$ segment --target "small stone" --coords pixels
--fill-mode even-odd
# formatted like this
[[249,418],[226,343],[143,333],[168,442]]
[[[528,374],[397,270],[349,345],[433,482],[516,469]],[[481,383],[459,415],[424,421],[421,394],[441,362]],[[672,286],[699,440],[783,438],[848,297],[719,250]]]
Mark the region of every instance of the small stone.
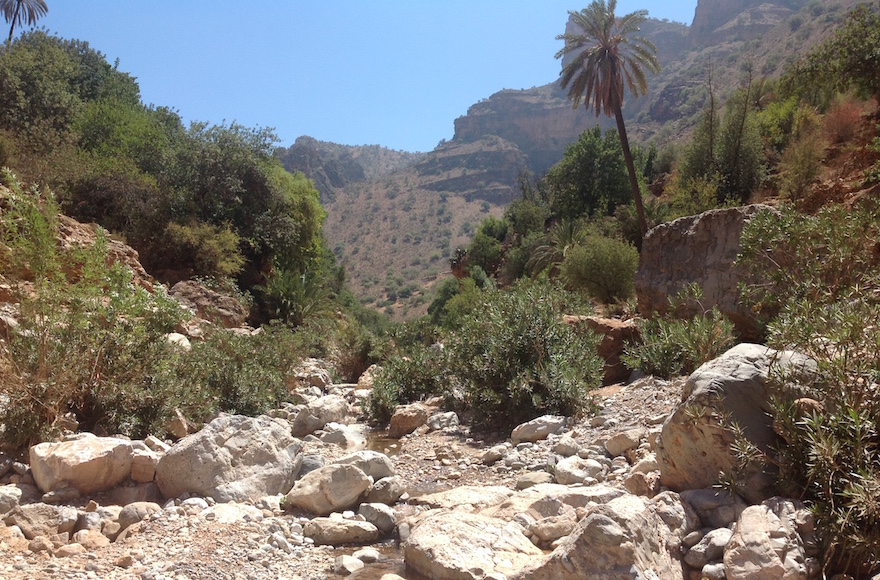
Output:
[[59,558],[62,558],[84,553],[88,550],[82,545],[78,543],[72,543],[70,544],[64,545],[55,550],[54,555]]
[[343,555],[338,557],[337,557],[334,563],[334,573],[344,576],[350,575],[364,568],[365,566],[364,562],[359,559],[352,556]]
[[363,548],[354,552],[352,556],[360,560],[365,563],[373,563],[377,562],[381,559],[381,555],[377,549],[371,548]]
[[126,568],[130,567],[135,563],[135,559],[133,558],[131,554],[125,554],[116,559],[114,563],[117,567]]

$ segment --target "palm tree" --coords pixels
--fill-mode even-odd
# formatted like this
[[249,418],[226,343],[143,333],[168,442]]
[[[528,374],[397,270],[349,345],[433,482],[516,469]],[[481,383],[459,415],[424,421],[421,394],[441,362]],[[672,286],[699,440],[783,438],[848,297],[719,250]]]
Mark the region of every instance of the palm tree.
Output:
[[647,226],[643,204],[622,113],[625,87],[635,97],[647,92],[646,70],[659,73],[660,66],[656,56],[656,47],[647,39],[633,35],[639,32],[640,26],[647,18],[647,10],[636,11],[619,18],[615,16],[616,0],[594,0],[589,6],[579,12],[569,11],[570,18],[583,33],[567,33],[556,38],[565,42],[565,46],[556,54],[556,58],[574,54],[571,61],[564,66],[560,74],[560,83],[563,88],[569,87],[568,96],[576,109],[583,98],[585,108],[594,107],[597,117],[601,113],[615,117],[634,198],[641,234],[646,234]]
[[45,0],[0,0],[0,10],[8,23],[11,23],[9,35],[7,42],[11,42],[15,28],[22,26],[24,20],[30,25],[34,26],[39,18],[48,13],[48,7]]
[[574,248],[583,245],[587,237],[587,232],[580,221],[575,221],[565,219],[553,226],[539,245],[535,247],[526,265],[526,269],[532,273],[533,277],[538,275],[546,270],[550,278],[555,278],[558,274],[559,266],[564,260],[569,251]]

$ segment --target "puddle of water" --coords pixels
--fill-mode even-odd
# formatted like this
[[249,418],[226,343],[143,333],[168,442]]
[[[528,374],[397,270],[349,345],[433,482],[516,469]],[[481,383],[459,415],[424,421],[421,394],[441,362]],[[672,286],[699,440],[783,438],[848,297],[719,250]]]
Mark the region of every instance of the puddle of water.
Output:
[[370,432],[366,434],[366,449],[383,453],[389,456],[393,456],[398,454],[401,448],[399,439],[390,438],[385,434],[381,432]]
[[[358,580],[379,580],[384,574],[396,574],[406,580],[431,580],[407,568],[404,561],[404,551],[392,540],[372,547],[379,551],[381,557],[378,562],[365,564],[363,569],[353,574],[348,578]],[[354,553],[358,548],[344,548],[337,551],[350,555]]]

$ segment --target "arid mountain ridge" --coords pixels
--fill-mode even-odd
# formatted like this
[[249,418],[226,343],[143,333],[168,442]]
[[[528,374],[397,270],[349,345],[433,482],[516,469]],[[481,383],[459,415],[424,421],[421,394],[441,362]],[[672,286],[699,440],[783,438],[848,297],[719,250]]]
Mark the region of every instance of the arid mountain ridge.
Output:
[[[467,245],[474,229],[487,214],[498,215],[517,192],[517,179],[523,171],[540,176],[562,157],[566,146],[597,124],[604,129],[612,128],[614,120],[580,109],[574,110],[555,80],[543,86],[520,90],[504,89],[469,107],[467,114],[455,120],[454,137],[426,154],[395,151],[378,146],[347,146],[301,137],[290,147],[277,152],[287,169],[302,171],[315,182],[328,215],[324,228],[331,247],[347,270],[349,284],[363,302],[376,306],[394,306],[397,319],[424,312],[431,284],[446,272],[447,259],[456,247]],[[824,2],[813,0],[699,0],[692,25],[651,19],[642,27],[642,34],[656,45],[663,72],[651,76],[648,96],[627,100],[624,110],[631,142],[661,146],[687,136],[706,100],[706,81],[710,76],[717,96],[724,96],[744,81],[749,66],[755,79],[778,76],[787,64],[825,36],[859,0]]]

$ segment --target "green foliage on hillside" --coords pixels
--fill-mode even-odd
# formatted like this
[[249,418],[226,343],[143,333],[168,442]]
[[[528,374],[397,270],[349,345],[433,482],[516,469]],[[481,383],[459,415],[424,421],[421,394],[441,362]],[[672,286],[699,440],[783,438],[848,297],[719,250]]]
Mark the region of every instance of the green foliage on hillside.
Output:
[[813,104],[827,106],[835,92],[844,92],[853,89],[865,98],[880,98],[880,4],[864,3],[848,13],[842,25],[823,43],[811,51],[786,73],[783,83],[791,93],[810,100]]
[[133,283],[131,271],[119,264],[106,265],[106,237],[99,237],[95,245],[74,248],[62,254],[57,243],[57,206],[52,196],[38,189],[25,190],[7,170],[0,191],[0,267],[23,281],[14,285],[21,307],[17,326],[10,326],[5,339],[6,348],[2,360],[3,378],[0,395],[9,402],[0,409],[0,445],[18,449],[56,435],[56,422],[67,413],[73,413],[83,429],[99,433],[121,433],[131,436],[164,435],[175,407],[194,423],[207,420],[218,411],[258,414],[277,406],[287,393],[285,378],[303,354],[301,338],[283,328],[271,328],[256,337],[236,336],[222,330],[212,333],[188,351],[168,341],[167,334],[190,316],[176,300],[169,298],[160,285],[151,293]]
[[149,272],[171,281],[194,276],[236,277],[243,290],[252,290],[274,266],[300,272],[317,267],[322,258],[321,226],[324,216],[315,188],[302,174],[288,174],[273,155],[277,139],[270,129],[249,129],[236,124],[213,126],[197,122],[186,128],[172,109],[142,105],[136,80],[107,63],[104,57],[84,42],[64,40],[36,30],[0,48],[0,106],[4,111],[0,126],[6,163],[29,182],[48,184],[57,194],[64,210],[80,220],[98,222],[136,248]]
[[548,204],[553,214],[571,219],[587,216],[612,214],[617,205],[624,204],[632,196],[619,138],[615,131],[607,131],[604,136],[597,125],[591,130],[583,132],[578,141],[569,145],[562,160],[551,168],[546,177]]

